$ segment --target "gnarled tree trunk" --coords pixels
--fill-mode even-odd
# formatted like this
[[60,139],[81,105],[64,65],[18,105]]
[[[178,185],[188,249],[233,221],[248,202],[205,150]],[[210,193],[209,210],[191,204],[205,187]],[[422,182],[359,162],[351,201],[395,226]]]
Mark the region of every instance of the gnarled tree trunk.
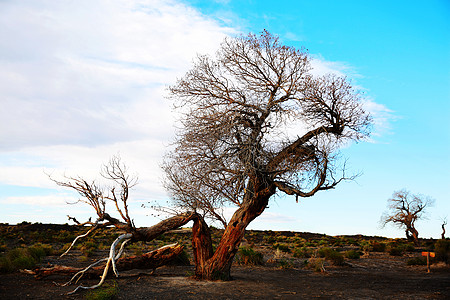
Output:
[[417,246],[419,243],[418,234],[419,236],[419,234],[417,230],[413,227],[408,227],[406,230],[406,235],[408,240],[414,242]]
[[[209,245],[207,241],[211,239],[208,231],[204,230],[198,230],[194,231],[194,239],[204,241],[205,243],[196,242],[197,247],[203,247],[194,251],[194,255],[196,260],[196,271],[195,276],[200,279],[213,280],[221,279],[222,280],[231,280],[230,270],[233,260],[239,248],[239,246],[244,236],[245,230],[249,223],[262,214],[268,203],[269,199],[275,192],[275,185],[264,183],[266,181],[260,181],[255,189],[249,189],[246,195],[244,203],[241,206],[234,214],[226,227],[219,244],[216,250],[212,256],[209,255]],[[208,255],[203,254],[208,253]]]

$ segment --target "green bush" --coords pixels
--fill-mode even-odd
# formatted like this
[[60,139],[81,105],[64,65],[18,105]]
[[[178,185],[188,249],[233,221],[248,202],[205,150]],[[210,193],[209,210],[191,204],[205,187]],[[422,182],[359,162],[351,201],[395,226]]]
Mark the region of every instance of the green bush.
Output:
[[31,247],[25,248],[16,248],[8,251],[4,254],[0,256],[0,273],[8,273],[13,272],[20,269],[31,269],[35,267],[40,262],[42,258],[46,256],[46,248],[40,245],[36,245]]
[[293,254],[294,257],[299,258],[310,258],[312,255],[312,250],[310,248],[304,247],[300,247],[302,248],[298,248],[294,249]]
[[274,249],[280,249],[278,250],[288,253],[292,252],[291,251],[291,250],[288,245],[284,244],[277,243],[273,244],[273,246]]
[[386,251],[390,254],[388,255],[397,256],[402,256],[405,251],[405,245],[396,243],[394,242],[395,243],[390,243],[387,248],[388,250]]
[[85,299],[88,300],[106,300],[115,299],[119,292],[119,288],[117,282],[115,281],[111,283],[106,282],[98,288],[90,291],[86,294]]
[[272,244],[276,242],[276,237],[267,235],[266,236],[265,234],[264,239],[268,244]]
[[441,239],[435,242],[434,249],[436,254],[436,258],[438,261],[442,261],[448,264],[450,263],[450,240],[448,239]]
[[370,247],[370,251],[375,252],[384,252],[386,249],[386,244],[384,243],[379,243],[381,242],[372,241]]
[[343,254],[335,250],[328,247],[326,247],[318,250],[318,253],[319,257],[323,257],[327,260],[331,261],[333,265],[343,265],[345,260]]
[[264,265],[263,254],[251,248],[245,247],[241,247],[238,252],[237,261],[238,264],[245,265]]
[[285,269],[290,269],[294,268],[294,264],[291,260],[287,259],[282,259],[278,261],[278,264],[280,268]]
[[361,255],[361,252],[354,250],[350,250],[346,252],[345,253],[345,257],[349,258],[350,259],[359,259]]
[[88,241],[84,242],[80,249],[83,254],[87,257],[89,257],[93,255],[98,248],[98,244],[92,241]]
[[415,250],[415,246],[412,244],[407,244],[405,248],[405,251],[410,252],[414,252]]
[[412,258],[407,261],[407,265],[427,265],[427,261],[426,258],[420,257],[414,257],[416,258]]

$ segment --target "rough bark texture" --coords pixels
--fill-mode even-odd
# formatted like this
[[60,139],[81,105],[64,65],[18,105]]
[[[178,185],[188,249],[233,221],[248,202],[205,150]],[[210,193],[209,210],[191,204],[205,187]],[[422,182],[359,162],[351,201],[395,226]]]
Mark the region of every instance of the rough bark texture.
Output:
[[190,221],[195,219],[199,216],[194,212],[185,212],[187,213],[180,214],[164,220],[153,226],[149,227],[142,228],[138,228],[135,232],[131,232],[133,235],[133,240],[140,241],[150,241],[154,239],[167,231],[175,229],[180,227],[186,224]]
[[418,239],[419,234],[417,230],[413,227],[408,227],[406,231],[406,236],[409,241],[414,242],[417,246],[419,243],[419,237]]
[[203,274],[205,273],[207,262],[213,255],[212,243],[211,234],[209,227],[206,223],[203,218],[199,216],[199,217],[194,220],[194,224],[192,230],[192,243],[195,265],[196,266],[195,275],[196,278],[203,278]]
[[240,208],[235,212],[227,226],[216,250],[212,256],[205,262],[201,262],[202,268],[197,268],[196,277],[200,279],[215,280],[230,280],[231,276],[230,272],[233,260],[238,250],[247,226],[257,217],[262,214],[268,203],[269,199],[275,192],[275,185],[271,184],[263,183],[265,181],[257,181],[254,189],[250,190],[246,196],[246,200]]

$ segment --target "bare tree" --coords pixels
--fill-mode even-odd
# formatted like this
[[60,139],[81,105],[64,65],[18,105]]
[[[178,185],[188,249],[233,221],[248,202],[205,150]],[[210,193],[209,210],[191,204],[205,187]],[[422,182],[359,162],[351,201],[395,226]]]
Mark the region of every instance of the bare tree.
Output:
[[[191,70],[173,86],[169,87],[170,95],[182,116],[175,149],[166,156],[163,167],[166,174],[165,185],[179,209],[196,212],[203,217],[218,220],[225,228],[221,241],[213,253],[208,228],[203,219],[193,228],[194,255],[196,262],[196,277],[206,279],[230,279],[230,267],[249,223],[261,214],[269,203],[269,199],[279,191],[297,197],[309,197],[320,191],[332,189],[343,180],[355,178],[345,176],[345,163],[340,163],[337,149],[347,142],[360,140],[368,135],[371,118],[363,109],[360,95],[345,78],[332,75],[315,77],[309,72],[311,68],[309,56],[305,51],[282,45],[277,37],[265,31],[258,35],[251,35],[225,39],[215,56],[198,56]],[[232,205],[238,208],[228,222],[221,213],[220,208]]]
[[[141,228],[136,227],[129,214],[128,206],[129,194],[130,189],[137,184],[137,177],[128,175],[126,166],[121,161],[120,157],[114,156],[103,168],[101,173],[103,177],[112,183],[111,187],[106,189],[99,186],[95,181],[89,182],[80,177],[67,177],[63,180],[51,179],[59,185],[76,191],[83,197],[77,202],[83,202],[92,207],[97,216],[95,221],[90,220],[81,224],[75,217],[68,216],[70,220],[81,226],[90,226],[86,233],[76,237],[70,247],[61,256],[66,255],[78,240],[87,236],[99,228],[113,226],[123,233],[112,243],[109,256],[94,263],[84,268],[78,268],[62,266],[55,266],[48,268],[43,268],[31,271],[38,278],[58,273],[73,275],[72,279],[65,284],[77,283],[84,275],[95,276],[101,275],[101,281],[96,285],[87,287],[79,285],[72,293],[80,289],[90,289],[99,287],[104,281],[111,267],[116,276],[119,276],[119,270],[138,269],[142,268],[147,269],[156,268],[167,263],[181,253],[183,246],[176,244],[168,245],[147,253],[139,257],[121,258],[125,244],[140,241],[150,241],[167,231],[178,228],[192,220],[198,223],[197,213],[186,211],[166,219],[151,227]],[[106,212],[108,204],[113,204],[117,217],[113,216]]]
[[434,200],[429,197],[421,195],[416,195],[412,194],[408,191],[403,189],[399,191],[394,192],[392,196],[388,201],[388,211],[384,213],[380,221],[383,228],[387,223],[392,223],[400,228],[405,229],[405,233],[408,240],[413,241],[417,244],[419,244],[419,240],[418,238],[419,234],[415,225],[416,221],[424,217],[424,215],[426,208],[433,205]]
[[447,217],[443,217],[445,218],[441,218],[442,224],[441,226],[442,230],[441,237],[443,239],[445,239],[445,234],[446,232],[445,227],[447,224]]
[[[167,154],[163,166],[166,176],[165,185],[172,197],[177,214],[149,228],[137,228],[129,214],[128,207],[129,189],[136,184],[136,179],[127,175],[126,169],[116,156],[103,170],[103,176],[114,183],[112,188],[102,189],[94,182],[89,183],[82,178],[69,178],[55,183],[75,190],[83,196],[82,200],[94,209],[98,219],[84,223],[92,226],[83,237],[100,227],[113,226],[124,232],[113,244],[104,267],[89,266],[82,270],[59,268],[60,273],[69,271],[77,278],[92,269],[103,274],[99,286],[107,276],[110,264],[116,274],[119,264],[123,269],[137,260],[125,261],[119,259],[122,250],[116,250],[116,246],[129,242],[150,240],[165,232],[193,221],[192,243],[196,268],[195,276],[200,279],[229,279],[231,265],[247,226],[266,209],[270,198],[278,192],[299,197],[311,197],[319,191],[332,189],[343,180],[353,180],[354,176],[345,176],[345,161],[341,162],[337,151],[343,144],[368,137],[371,118],[363,109],[360,95],[345,78],[330,75],[319,77],[312,76],[309,56],[305,51],[282,45],[277,37],[265,31],[258,36],[253,34],[225,39],[215,57],[199,56],[191,70],[168,90],[181,114],[181,125],[173,151]],[[214,252],[209,226],[205,220],[216,220],[226,228]],[[238,207],[230,220],[226,220],[221,210],[229,206]],[[165,262],[157,254],[143,265],[158,266]],[[113,204],[117,213],[115,218],[105,211],[109,203]],[[39,274],[51,274],[55,268],[49,270],[43,269]],[[180,249],[173,246],[168,251],[173,254]],[[167,251],[166,247],[154,251]]]

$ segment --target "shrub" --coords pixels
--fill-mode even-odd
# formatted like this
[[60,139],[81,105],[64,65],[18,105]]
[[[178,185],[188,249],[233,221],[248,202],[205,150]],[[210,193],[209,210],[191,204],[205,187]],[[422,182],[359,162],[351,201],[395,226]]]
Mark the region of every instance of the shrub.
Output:
[[237,260],[238,264],[245,265],[263,265],[264,263],[263,258],[263,254],[254,250],[255,249],[245,247],[241,247],[239,250]]
[[410,252],[414,252],[415,250],[415,246],[412,244],[407,244],[405,248],[405,251]]
[[115,280],[112,284],[107,282],[98,288],[90,291],[86,294],[85,299],[88,300],[107,300],[116,298],[119,292],[119,288],[117,283]]
[[343,265],[344,263],[344,258],[343,254],[335,250],[328,247],[323,248],[319,249],[318,254],[320,257],[324,257],[325,259],[330,261],[335,265]]
[[435,247],[436,258],[438,261],[442,261],[448,264],[450,263],[450,240],[448,239],[441,239],[437,241],[436,240]]
[[297,258],[310,258],[312,255],[312,250],[310,248],[304,247],[300,247],[302,248],[298,248],[294,249],[293,256]]
[[98,244],[92,241],[86,241],[88,242],[84,242],[80,249],[83,254],[87,257],[93,256],[92,255],[97,248],[98,250]]
[[354,250],[350,250],[345,253],[345,257],[349,258],[350,259],[359,259],[361,255],[361,252]]
[[285,244],[275,243],[273,246],[274,249],[279,249],[281,251],[288,253],[292,252],[291,251],[288,245]]
[[282,259],[278,261],[279,267],[283,269],[289,269],[294,268],[294,265],[292,261],[287,259]]
[[32,269],[40,262],[42,258],[46,256],[46,252],[44,247],[38,245],[26,248],[16,248],[9,251],[0,257],[0,273],[8,273],[13,272],[20,269]]
[[307,262],[306,267],[312,269],[316,272],[325,272],[324,264],[324,260],[321,258],[310,258]]
[[427,261],[426,258],[420,257],[414,257],[416,258],[412,258],[407,261],[407,265],[427,265]]
[[404,253],[404,248],[398,245],[396,246],[389,247],[389,249],[388,251],[389,255],[394,256],[402,256]]
[[370,250],[373,252],[384,252],[386,249],[386,244],[384,243],[382,243],[374,241],[372,243],[371,241],[371,246]]

